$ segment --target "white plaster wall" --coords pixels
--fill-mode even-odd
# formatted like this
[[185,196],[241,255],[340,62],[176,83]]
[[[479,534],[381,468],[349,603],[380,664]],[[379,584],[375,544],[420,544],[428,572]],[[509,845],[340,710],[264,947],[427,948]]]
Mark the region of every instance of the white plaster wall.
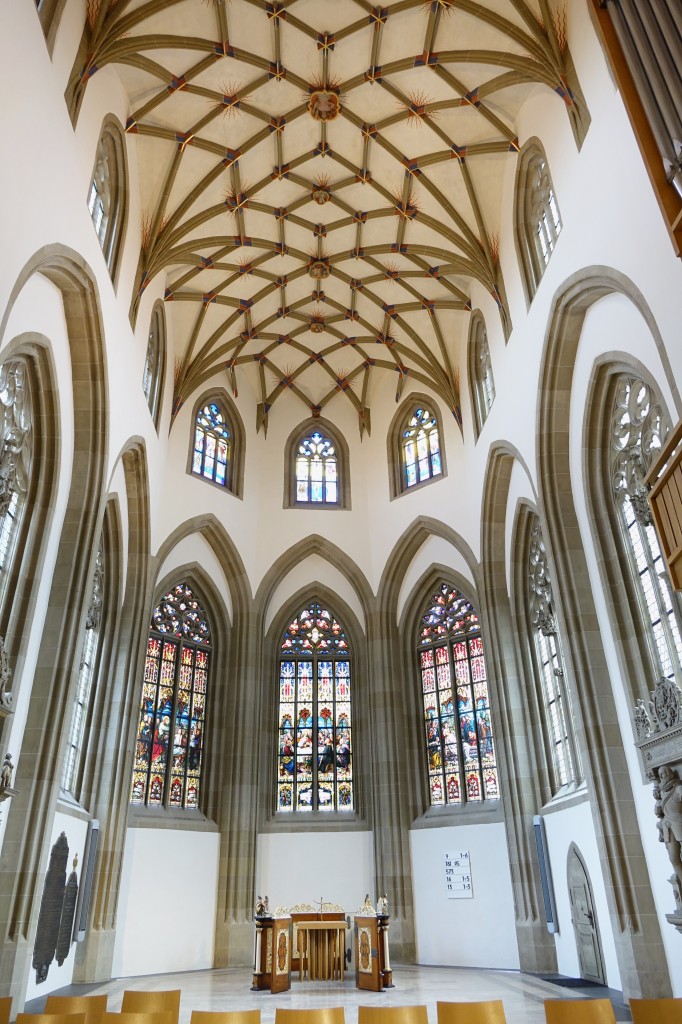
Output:
[[430,536],[419,548],[405,574],[401,585],[397,604],[396,617],[396,622],[399,623],[406,603],[423,576],[433,566],[444,566],[460,574],[475,590],[475,584],[472,571],[461,551],[443,538]]
[[174,573],[182,567],[196,563],[213,583],[223,599],[230,621],[233,617],[233,608],[230,590],[226,580],[224,572],[214,552],[204,538],[198,534],[193,534],[177,542],[159,567],[155,577],[157,582]]
[[366,627],[365,615],[360,599],[355,589],[346,577],[333,565],[327,560],[316,554],[305,557],[294,565],[275,589],[267,607],[264,631],[266,634],[274,618],[293,595],[305,587],[311,587],[315,581],[324,584],[333,593],[339,596],[351,609],[364,631]]
[[[414,830],[410,833],[418,963],[425,965],[459,966],[504,969],[519,969],[519,962],[514,921],[514,911],[505,828],[503,822]],[[473,892],[472,899],[448,899],[445,885],[445,853],[469,850]]]
[[547,842],[553,880],[559,930],[555,937],[559,973],[572,977],[580,977],[577,949],[571,918],[567,876],[568,851],[573,841],[577,845],[587,868],[593,894],[596,915],[598,922],[608,987],[621,989],[620,977],[599,857],[589,804],[585,802],[576,806],[544,815]]
[[[213,956],[218,874],[219,836],[215,833],[146,828],[130,828],[127,832],[123,863],[112,974],[116,977],[208,969],[213,966]],[[153,936],[153,941],[140,942],[140,935]]]
[[269,897],[270,906],[273,911],[280,905],[288,907],[321,899],[338,904],[351,916],[361,905],[368,891],[374,902],[379,894],[374,893],[373,880],[373,837],[370,831],[345,832],[291,832],[263,833],[258,836],[256,868],[256,892]]
[[[84,862],[84,850],[87,837],[88,821],[68,815],[58,811],[55,815],[48,850],[52,848],[60,834],[64,832],[68,841],[69,853],[66,868],[66,876],[67,880],[73,868],[73,860],[77,855],[78,861],[76,869],[79,888],[82,882],[82,874]],[[44,996],[72,983],[75,963],[76,944],[72,943],[68,956],[60,967],[55,958],[50,965],[46,981],[37,984],[35,970],[30,970],[25,999],[29,1000],[39,996]],[[42,898],[43,879],[38,890],[38,900]]]

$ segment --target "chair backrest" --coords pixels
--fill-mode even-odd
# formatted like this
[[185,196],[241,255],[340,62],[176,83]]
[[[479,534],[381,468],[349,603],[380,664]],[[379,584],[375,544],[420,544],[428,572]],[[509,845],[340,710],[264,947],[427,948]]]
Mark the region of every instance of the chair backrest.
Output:
[[365,1006],[358,1006],[358,1024],[428,1024],[427,1010],[425,1005],[415,1005],[413,1006],[391,1006],[387,1007]]
[[0,1024],[9,1024],[11,1014],[12,1002],[12,996],[7,996],[5,997],[0,997]]
[[172,1017],[172,1024],[178,1024],[180,1006],[181,990],[144,991],[124,990],[121,1008],[121,1013],[136,1013],[169,1012]]
[[558,1000],[545,1000],[544,1005],[547,1024],[615,1024],[615,1016],[611,1002],[607,999],[578,999]]
[[326,1007],[303,1009],[294,1009],[277,1007],[275,1011],[275,1024],[345,1024],[344,1007]]
[[631,999],[630,1002],[633,1024],[682,1024],[682,998],[661,998],[657,999]]
[[48,995],[45,1006],[45,1014],[62,1014],[85,1013],[85,1024],[101,1024],[101,1019],[107,1008],[107,994],[102,995],[84,995],[64,996]]
[[260,1024],[261,1014],[261,1009],[251,1009],[249,1010],[219,1011],[209,1011],[193,1010],[191,1014],[190,1024]]
[[82,1012],[79,1013],[65,1014],[40,1014],[18,1013],[16,1019],[17,1024],[85,1024],[85,1014]]
[[172,1016],[169,1011],[149,1012],[136,1012],[116,1013],[109,1011],[104,1013],[101,1019],[101,1024],[173,1024]]
[[506,1020],[502,1000],[487,1000],[489,1001],[465,1002],[437,1002],[437,1018],[438,1024],[506,1024]]

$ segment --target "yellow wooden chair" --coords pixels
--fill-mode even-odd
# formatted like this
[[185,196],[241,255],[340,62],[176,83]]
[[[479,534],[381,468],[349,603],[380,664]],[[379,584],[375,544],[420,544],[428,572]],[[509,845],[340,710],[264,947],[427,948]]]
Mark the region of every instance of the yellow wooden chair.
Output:
[[136,1012],[116,1013],[108,1011],[103,1014],[101,1020],[101,1024],[173,1024],[172,1017],[168,1011],[152,1012]]
[[437,1002],[437,1018],[438,1024],[507,1024],[502,1000],[487,1000],[489,1001],[465,1002]]
[[544,1005],[547,1024],[615,1024],[615,1016],[612,1005],[609,999],[578,999],[558,1000],[545,1000]]
[[85,1024],[101,1024],[102,1017],[107,1009],[107,994],[102,995],[84,995],[64,996],[48,995],[45,1006],[45,1014],[62,1014],[85,1013]]
[[0,997],[0,1024],[9,1024],[11,1014],[12,1000],[12,996],[7,996],[5,997]]
[[412,1006],[381,1007],[369,1006],[358,1006],[358,1024],[428,1024],[427,1010],[425,1005],[414,1005]]
[[260,1024],[261,1016],[261,1009],[251,1009],[249,1010],[221,1011],[209,1011],[193,1010],[191,1014],[190,1024]]
[[82,1012],[79,1013],[63,1014],[46,1014],[18,1013],[16,1019],[17,1024],[85,1024],[85,1014]]
[[124,990],[120,1013],[148,1013],[167,1012],[171,1014],[172,1024],[178,1024],[181,994],[180,990],[144,991]]
[[275,1008],[275,1024],[345,1024],[344,1007],[321,1007],[305,1009]]
[[682,1024],[682,998],[660,998],[656,999],[631,999],[630,1002],[633,1024]]

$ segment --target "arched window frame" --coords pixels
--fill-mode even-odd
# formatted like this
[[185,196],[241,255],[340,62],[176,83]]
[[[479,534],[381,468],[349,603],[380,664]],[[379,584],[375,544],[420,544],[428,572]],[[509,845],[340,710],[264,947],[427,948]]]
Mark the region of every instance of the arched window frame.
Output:
[[[130,787],[130,805],[134,812],[163,809],[193,813],[205,805],[208,776],[206,769],[206,744],[209,703],[216,671],[216,654],[213,631],[202,595],[191,578],[164,588],[155,602],[150,621],[144,665],[142,691],[137,714],[134,762]],[[160,740],[162,753],[165,745],[163,764],[154,768],[153,750]],[[176,744],[184,709],[188,709],[184,743]],[[174,800],[172,792],[179,781],[182,800]],[[182,769],[178,771],[174,758],[178,752],[183,756]],[[165,695],[163,665],[171,663],[172,683],[169,672],[165,679]],[[199,762],[192,764],[191,751],[198,752]],[[147,766],[143,766],[145,745],[149,754]],[[162,780],[160,799],[156,783],[160,776]],[[167,650],[171,650],[173,656],[166,658]],[[162,735],[160,726],[167,721]]]
[[52,54],[61,17],[66,5],[66,0],[36,0],[36,8],[40,22],[46,41],[49,53]]
[[515,241],[527,303],[531,303],[554,250],[563,225],[547,157],[539,140],[535,138],[528,141],[519,153],[515,187]]
[[148,336],[142,382],[143,390],[157,433],[159,429],[165,375],[166,357],[166,332],[165,311],[161,302],[156,302],[152,311]]
[[121,126],[112,115],[105,118],[98,142],[93,169],[88,188],[87,205],[112,281],[116,283],[122,252],[128,212],[128,175],[125,139]]
[[474,433],[477,440],[490,412],[495,396],[495,389],[487,330],[484,318],[480,311],[476,309],[471,318],[468,351],[469,382],[473,416]]
[[[442,419],[438,405],[432,397],[416,393],[410,395],[402,404],[394,416],[388,432],[388,454],[389,480],[391,499],[420,489],[431,484],[436,483],[447,475],[446,460]],[[434,419],[438,435],[440,462],[440,473],[433,475],[408,487],[402,441],[404,432],[412,418],[419,409],[427,409]]]
[[16,555],[32,484],[33,467],[35,460],[34,446],[35,392],[36,383],[28,360],[22,357],[8,358],[0,363],[0,595],[4,601],[10,584],[11,568]]
[[[318,824],[323,827],[332,820],[342,820],[350,824],[356,820],[359,801],[357,771],[358,730],[354,721],[358,714],[357,696],[354,692],[356,674],[360,669],[358,658],[345,622],[337,616],[335,608],[325,596],[299,596],[286,616],[284,628],[278,628],[271,636],[276,648],[273,666],[276,681],[275,704],[277,709],[276,728],[275,796],[274,805],[275,813],[282,823],[302,825]],[[341,730],[335,738],[331,779],[323,778],[324,782],[332,782],[338,790],[332,806],[316,807],[319,779],[318,769],[320,760],[325,754],[325,746],[321,745],[317,695],[313,691],[311,736],[310,740],[312,781],[311,786],[312,793],[311,808],[296,806],[297,792],[296,759],[299,755],[298,737],[291,746],[293,750],[287,751],[284,745],[288,732],[283,723],[288,705],[294,706],[291,732],[298,734],[299,705],[295,700],[283,702],[282,662],[313,661],[313,678],[316,664],[340,658],[349,664],[349,697],[340,701],[349,705],[349,726],[339,726],[338,719],[333,728]],[[290,654],[282,647],[290,626],[316,605],[327,611],[338,626],[346,647],[332,648],[337,652],[329,655],[317,650],[309,660],[304,652]],[[350,760],[348,778],[340,776],[339,769],[347,768],[339,760],[339,739],[342,733],[349,734]],[[351,805],[338,808],[340,788],[344,783],[351,786]],[[282,788],[291,781],[291,809],[282,806]],[[287,758],[293,758],[293,772],[287,769]],[[332,687],[334,697],[339,700],[336,687]],[[301,747],[300,755],[305,756],[305,748]],[[335,704],[332,717],[339,706]],[[317,745],[317,755],[313,754]]]
[[[351,487],[349,450],[347,442],[343,436],[328,420],[318,417],[312,417],[295,428],[287,439],[284,456],[284,507],[314,510],[325,509],[334,509],[349,510],[351,506]],[[297,491],[297,457],[300,444],[315,433],[320,433],[332,443],[336,459],[336,478],[338,498],[336,502],[321,501],[315,502],[298,500]]]
[[637,630],[643,629],[647,637],[650,689],[657,677],[664,676],[682,685],[682,610],[679,597],[674,591],[663,559],[648,500],[644,478],[666,439],[670,424],[661,399],[653,385],[633,369],[613,374],[608,391],[609,437],[608,451],[610,460],[608,486],[612,507],[618,523],[617,538],[636,589]]
[[416,671],[419,682],[420,717],[424,724],[422,763],[425,765],[430,808],[448,807],[458,811],[499,804],[500,796],[499,764],[495,754],[498,743],[494,735],[490,680],[487,670],[485,648],[478,613],[472,601],[456,583],[442,579],[425,601],[420,602],[416,648]]
[[[245,445],[245,435],[242,420],[234,404],[225,390],[213,388],[203,393],[194,405],[191,422],[187,471],[189,475],[229,493],[239,498],[243,497]],[[202,409],[214,402],[218,407],[230,434],[232,445],[224,485],[193,470],[194,460],[197,422]]]
[[550,798],[568,787],[579,784],[582,779],[581,759],[577,744],[555,594],[540,520],[537,512],[529,507],[523,507],[517,523],[515,548],[519,551],[515,582],[517,622],[518,635],[523,638],[521,649],[527,674],[532,682],[532,697],[535,713],[529,713],[529,727],[538,726],[535,733],[536,751],[544,751],[544,774],[546,797]]

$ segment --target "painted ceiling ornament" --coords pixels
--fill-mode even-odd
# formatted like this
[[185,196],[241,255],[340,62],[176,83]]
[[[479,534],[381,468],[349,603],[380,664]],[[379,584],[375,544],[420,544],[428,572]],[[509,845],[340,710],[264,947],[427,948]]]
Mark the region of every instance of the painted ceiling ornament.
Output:
[[308,103],[308,111],[312,118],[317,121],[326,122],[332,121],[338,116],[342,109],[340,98],[337,91],[327,88],[317,88],[311,94]]
[[323,205],[331,199],[331,193],[327,188],[321,187],[316,187],[311,194],[312,199],[319,205]]
[[327,278],[330,276],[331,272],[330,266],[326,260],[314,260],[309,267],[309,275],[314,279],[318,280]]
[[556,619],[553,610],[552,585],[548,567],[547,556],[539,520],[536,516],[532,525],[529,559],[529,587],[531,618],[533,627],[539,630],[544,636],[555,635],[557,631]]

